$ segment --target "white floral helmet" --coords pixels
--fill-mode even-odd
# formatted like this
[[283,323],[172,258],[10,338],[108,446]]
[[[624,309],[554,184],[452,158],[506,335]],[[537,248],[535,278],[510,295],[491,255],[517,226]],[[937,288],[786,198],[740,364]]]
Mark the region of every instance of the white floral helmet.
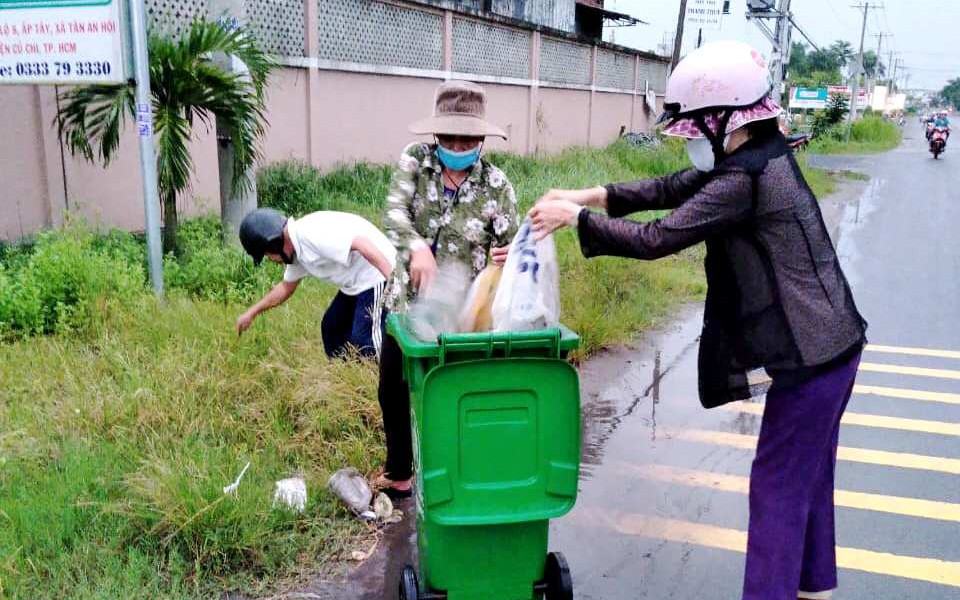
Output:
[[680,62],[671,75],[667,86],[664,112],[659,121],[667,123],[663,134],[693,139],[707,137],[716,145],[727,134],[751,122],[777,117],[783,110],[770,94],[772,86],[768,65],[762,54],[747,44],[736,41],[722,41],[707,44],[691,53]]

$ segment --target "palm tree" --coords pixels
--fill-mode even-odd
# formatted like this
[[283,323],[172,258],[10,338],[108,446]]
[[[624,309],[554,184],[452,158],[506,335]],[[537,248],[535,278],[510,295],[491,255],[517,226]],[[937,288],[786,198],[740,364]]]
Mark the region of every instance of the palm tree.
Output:
[[[259,142],[266,129],[264,86],[272,64],[244,29],[229,30],[213,22],[198,19],[183,36],[176,40],[151,34],[148,41],[158,175],[164,222],[163,252],[175,251],[178,220],[176,199],[188,188],[194,165],[188,147],[196,121],[212,129],[215,119],[234,141],[232,184],[238,190],[250,183],[244,175],[260,156]],[[128,119],[135,120],[135,96],[133,86],[124,84],[95,84],[72,89],[62,94],[59,133],[73,155],[81,155],[89,161],[109,164],[117,150],[121,132]],[[234,55],[247,65],[250,75],[228,72],[214,63],[213,58],[216,53]]]
[[855,54],[852,46],[849,42],[842,40],[836,40],[827,51],[833,58],[837,67],[840,68],[847,66],[850,58]]

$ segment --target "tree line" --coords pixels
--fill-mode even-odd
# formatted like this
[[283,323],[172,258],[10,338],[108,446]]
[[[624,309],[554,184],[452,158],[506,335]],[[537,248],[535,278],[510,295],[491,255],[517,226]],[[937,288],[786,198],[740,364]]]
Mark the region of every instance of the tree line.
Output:
[[[788,66],[789,83],[801,87],[821,87],[829,85],[841,85],[847,80],[844,71],[852,71],[857,63],[857,55],[849,41],[837,40],[827,48],[813,49],[800,42],[793,42],[791,56]],[[886,75],[888,69],[875,51],[866,51],[863,58],[863,65],[867,78],[882,77]]]

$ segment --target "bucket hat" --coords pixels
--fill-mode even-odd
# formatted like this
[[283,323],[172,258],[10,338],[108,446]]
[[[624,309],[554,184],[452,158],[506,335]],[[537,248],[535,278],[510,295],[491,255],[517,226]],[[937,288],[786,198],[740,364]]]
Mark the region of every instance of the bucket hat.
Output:
[[453,135],[473,137],[495,136],[507,139],[506,132],[486,120],[486,94],[482,87],[471,82],[453,80],[442,83],[436,91],[434,107],[432,116],[412,123],[408,128],[412,133],[420,135]]

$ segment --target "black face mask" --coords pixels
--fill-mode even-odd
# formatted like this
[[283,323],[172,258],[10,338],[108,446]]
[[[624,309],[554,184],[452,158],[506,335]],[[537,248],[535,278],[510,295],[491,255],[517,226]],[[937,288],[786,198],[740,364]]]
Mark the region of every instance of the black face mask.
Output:
[[295,256],[289,255],[284,251],[286,250],[281,249],[279,253],[284,263],[289,265],[293,263],[294,257]]

